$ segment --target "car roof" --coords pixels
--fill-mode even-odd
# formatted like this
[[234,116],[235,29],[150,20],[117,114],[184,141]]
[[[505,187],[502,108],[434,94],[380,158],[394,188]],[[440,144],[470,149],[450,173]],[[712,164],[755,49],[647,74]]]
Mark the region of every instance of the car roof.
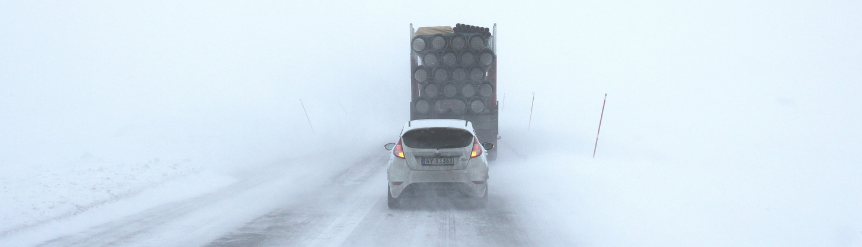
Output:
[[419,120],[412,120],[405,124],[402,130],[402,134],[406,132],[414,129],[427,128],[453,128],[466,130],[472,133],[473,129],[472,123],[466,120],[460,119],[421,119]]

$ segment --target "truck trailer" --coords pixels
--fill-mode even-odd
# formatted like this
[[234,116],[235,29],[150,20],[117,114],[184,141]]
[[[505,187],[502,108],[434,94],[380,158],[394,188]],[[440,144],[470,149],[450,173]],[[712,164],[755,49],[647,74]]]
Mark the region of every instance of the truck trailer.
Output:
[[[410,25],[411,100],[410,105],[410,120],[427,119],[463,119],[471,122],[481,143],[489,142],[496,146],[498,138],[498,114],[497,87],[496,24],[491,28],[481,27],[457,23],[454,28],[450,26],[420,27],[414,30],[413,25]],[[495,160],[497,148],[489,150],[488,160]]]

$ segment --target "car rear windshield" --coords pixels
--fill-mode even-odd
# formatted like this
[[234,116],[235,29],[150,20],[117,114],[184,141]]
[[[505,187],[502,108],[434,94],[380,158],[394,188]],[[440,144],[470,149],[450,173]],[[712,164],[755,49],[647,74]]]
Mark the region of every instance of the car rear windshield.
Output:
[[462,129],[446,128],[426,128],[422,129],[417,129],[409,131],[402,136],[403,144],[409,147],[413,148],[434,149],[467,147],[473,140],[473,135],[468,131]]

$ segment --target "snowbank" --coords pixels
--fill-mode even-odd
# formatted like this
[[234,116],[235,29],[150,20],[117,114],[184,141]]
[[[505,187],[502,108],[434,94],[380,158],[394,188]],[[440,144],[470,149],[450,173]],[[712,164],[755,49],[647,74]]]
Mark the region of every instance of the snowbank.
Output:
[[156,187],[166,182],[182,177],[198,175],[202,170],[202,166],[189,160],[171,161],[163,161],[157,158],[142,162],[132,163],[119,163],[106,161],[89,154],[85,154],[81,157],[62,165],[42,166],[37,169],[22,169],[17,172],[6,172],[0,175],[0,185],[3,189],[0,200],[0,235],[11,231],[78,214],[99,206],[136,195],[145,190]]
[[731,162],[705,159],[694,162],[680,161],[673,157],[659,160],[597,157],[591,160],[591,152],[571,150],[545,150],[515,143],[501,143],[501,157],[492,170],[493,192],[509,198],[519,198],[514,204],[527,216],[543,223],[534,227],[537,239],[561,246],[855,246],[862,244],[862,211],[857,210],[862,203],[862,180],[857,179],[862,170],[848,161],[832,163],[788,159],[781,157],[764,157],[749,160],[739,159]]

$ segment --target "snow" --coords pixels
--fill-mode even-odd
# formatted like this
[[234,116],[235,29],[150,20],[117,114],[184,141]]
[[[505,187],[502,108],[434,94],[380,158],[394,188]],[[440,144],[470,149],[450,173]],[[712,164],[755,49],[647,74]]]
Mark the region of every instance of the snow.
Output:
[[[6,238],[0,238],[0,245],[9,246],[29,246],[41,244],[58,236],[69,235],[92,229],[96,227],[116,220],[120,218],[129,217],[139,213],[172,203],[185,200],[222,189],[236,183],[237,179],[224,175],[211,172],[205,172],[192,176],[182,177],[162,183],[142,191],[132,196],[100,205],[92,210],[78,211],[74,217],[63,217],[29,227],[8,232]],[[75,194],[85,194],[79,192]]]
[[[555,227],[541,227],[548,238],[555,236],[570,236],[576,245],[591,246],[686,246],[743,246],[747,245],[770,246],[855,246],[862,244],[862,235],[852,230],[861,228],[862,214],[855,212],[862,201],[856,196],[860,189],[858,179],[837,174],[811,174],[804,170],[788,171],[773,166],[768,173],[749,174],[717,167],[709,169],[691,164],[610,159],[591,159],[582,155],[554,153],[538,153],[526,159],[501,161],[494,171],[495,191],[513,194],[522,199],[517,202],[523,210],[541,222],[555,222]],[[763,164],[750,162],[743,165],[761,168]],[[819,182],[823,179],[836,179],[830,182]]]
[[[82,3],[58,5],[24,2],[0,3],[0,239],[35,245],[46,238],[67,235],[158,206],[220,191],[256,176],[286,174],[275,182],[246,193],[243,198],[257,198],[275,189],[291,200],[301,200],[304,183],[345,165],[335,161],[321,162],[314,158],[324,156],[343,161],[368,154],[367,150],[395,140],[408,115],[407,27],[463,23],[485,26],[498,22],[499,98],[501,104],[499,158],[491,168],[491,192],[517,199],[512,203],[532,218],[531,233],[561,245],[610,246],[862,246],[862,108],[862,7],[859,3],[803,1],[780,3],[766,1],[672,2],[489,2],[456,9],[455,2],[432,6],[409,3],[169,3]],[[183,229],[197,221],[216,222],[221,233],[284,202],[272,198],[219,222],[200,212],[160,231]],[[591,159],[604,92],[608,97],[595,159]],[[285,160],[301,165],[282,170],[267,166]],[[233,200],[212,207],[228,208],[241,205]],[[435,15],[415,15],[421,6]]]
[[44,170],[28,171],[27,174],[4,173],[0,184],[3,188],[2,198],[4,203],[0,205],[0,232],[5,233],[53,220],[65,218],[82,213],[92,208],[111,203],[137,195],[143,191],[182,177],[199,175],[201,167],[188,161],[166,162],[157,159],[131,164],[119,164],[108,162],[86,153],[79,159],[71,162],[66,166],[60,166]]

